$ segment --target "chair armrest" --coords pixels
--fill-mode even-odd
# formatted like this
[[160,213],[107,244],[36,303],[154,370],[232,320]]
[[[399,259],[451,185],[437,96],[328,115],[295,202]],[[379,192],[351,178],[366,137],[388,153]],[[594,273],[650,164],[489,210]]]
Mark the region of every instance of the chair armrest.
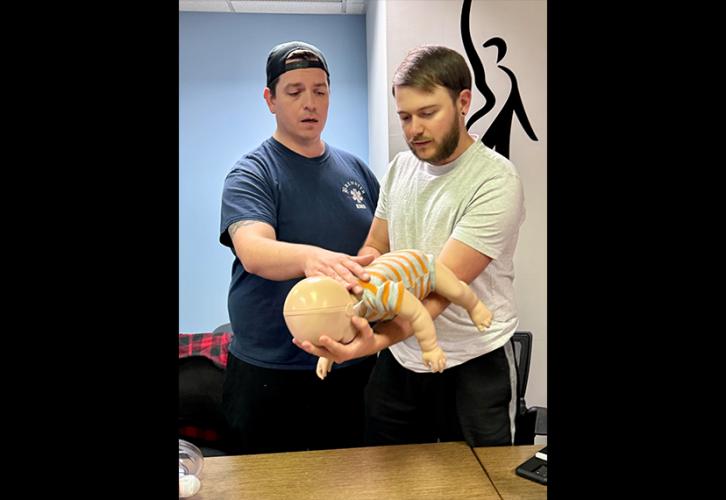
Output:
[[534,444],[534,435],[547,435],[547,407],[530,407],[523,413],[516,416],[515,423],[515,436],[514,445]]
[[547,407],[533,407],[528,410],[537,412],[536,413],[534,429],[534,435],[547,435]]

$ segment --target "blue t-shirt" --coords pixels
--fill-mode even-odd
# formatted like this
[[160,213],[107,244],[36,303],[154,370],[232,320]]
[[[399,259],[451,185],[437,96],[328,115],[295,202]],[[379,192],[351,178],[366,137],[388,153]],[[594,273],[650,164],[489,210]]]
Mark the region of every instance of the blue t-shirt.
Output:
[[[329,250],[355,255],[365,241],[378,200],[379,184],[374,175],[361,160],[346,152],[326,144],[324,154],[315,158],[307,158],[292,151],[272,137],[238,161],[226,177],[222,197],[220,242],[234,251],[227,227],[241,220],[254,220],[270,224],[275,230],[278,241],[314,245]],[[303,277],[285,281],[272,281],[247,272],[235,253],[228,299],[228,308],[234,335],[230,350],[238,358],[255,366],[286,369],[314,369],[318,359],[295,346],[283,316],[283,305],[289,290]]]

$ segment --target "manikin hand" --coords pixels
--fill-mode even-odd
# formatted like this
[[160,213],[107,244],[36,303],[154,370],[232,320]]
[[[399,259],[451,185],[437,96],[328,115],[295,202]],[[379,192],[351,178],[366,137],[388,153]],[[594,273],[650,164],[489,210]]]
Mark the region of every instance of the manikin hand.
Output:
[[325,335],[321,335],[318,341],[321,347],[317,347],[308,341],[301,342],[293,337],[293,342],[296,346],[313,355],[331,360],[337,363],[342,363],[346,361],[377,353],[381,349],[377,345],[374,333],[367,320],[361,317],[353,316],[352,323],[358,331],[357,335],[348,344],[343,344]]
[[318,361],[316,368],[316,373],[319,378],[323,380],[331,370],[334,362],[324,357],[320,357]]
[[327,276],[337,280],[346,285],[346,289],[357,295],[361,294],[363,290],[358,283],[358,279],[368,281],[370,277],[363,267],[369,265],[374,259],[374,255],[356,256],[350,256],[344,253],[334,252],[320,248],[316,248],[305,262],[304,269],[305,277],[318,276]]

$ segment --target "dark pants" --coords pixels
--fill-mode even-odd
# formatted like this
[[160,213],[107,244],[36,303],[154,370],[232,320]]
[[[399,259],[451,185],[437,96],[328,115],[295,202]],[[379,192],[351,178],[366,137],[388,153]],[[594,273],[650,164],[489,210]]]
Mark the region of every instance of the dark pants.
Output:
[[364,420],[363,391],[375,361],[373,356],[353,365],[334,370],[323,380],[318,379],[314,370],[281,370],[258,367],[241,361],[230,353],[226,369],[223,393],[223,405],[226,418],[232,431],[235,448],[234,452],[239,454],[310,450],[362,446]]
[[442,441],[465,441],[472,446],[511,445],[511,423],[510,414],[513,392],[511,384],[509,363],[503,347],[452,368],[445,369],[443,373],[417,373],[401,367],[388,349],[381,351],[365,392],[366,414],[366,445],[423,443]]

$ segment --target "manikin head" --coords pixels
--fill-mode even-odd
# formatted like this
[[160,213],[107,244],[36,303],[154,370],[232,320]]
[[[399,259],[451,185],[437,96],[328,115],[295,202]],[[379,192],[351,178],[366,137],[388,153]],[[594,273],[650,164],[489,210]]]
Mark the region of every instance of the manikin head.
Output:
[[324,334],[337,341],[344,343],[350,342],[357,333],[350,320],[355,313],[355,305],[359,300],[348,291],[344,285],[329,277],[309,277],[300,281],[290,290],[284,303],[283,312],[285,321],[292,335],[300,341],[307,340],[317,346],[320,335]]

